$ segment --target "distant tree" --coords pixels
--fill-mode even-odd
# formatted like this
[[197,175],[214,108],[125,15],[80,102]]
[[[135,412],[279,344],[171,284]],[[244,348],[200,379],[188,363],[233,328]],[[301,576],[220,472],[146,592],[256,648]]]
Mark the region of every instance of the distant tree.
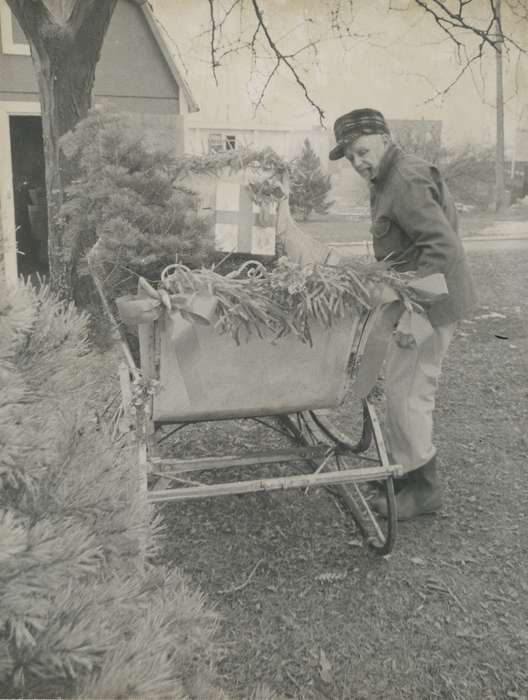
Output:
[[322,168],[320,159],[316,154],[308,138],[306,137],[301,155],[292,163],[290,193],[290,203],[293,213],[305,221],[309,218],[310,214],[314,211],[321,214],[326,214],[333,202],[326,199],[331,187],[331,179],[330,175],[325,174]]
[[493,202],[493,198],[495,183],[495,170],[494,166],[495,156],[493,147],[482,147],[471,144],[465,144],[456,148],[443,151],[438,162],[444,177],[457,203],[475,206],[481,209],[488,209]]
[[392,136],[395,141],[405,152],[413,154],[429,162],[436,163],[439,161],[442,152],[441,137],[441,122],[436,125],[430,125],[423,120],[410,121],[390,123],[390,128]]

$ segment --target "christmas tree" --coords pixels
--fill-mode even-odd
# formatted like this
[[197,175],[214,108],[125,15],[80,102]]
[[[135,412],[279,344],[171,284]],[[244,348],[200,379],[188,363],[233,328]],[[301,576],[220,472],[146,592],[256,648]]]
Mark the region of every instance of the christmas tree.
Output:
[[320,159],[316,154],[308,138],[304,142],[302,154],[293,161],[291,169],[290,198],[290,205],[295,216],[303,220],[307,220],[313,211],[325,215],[333,202],[326,199],[331,187],[331,177],[323,172]]

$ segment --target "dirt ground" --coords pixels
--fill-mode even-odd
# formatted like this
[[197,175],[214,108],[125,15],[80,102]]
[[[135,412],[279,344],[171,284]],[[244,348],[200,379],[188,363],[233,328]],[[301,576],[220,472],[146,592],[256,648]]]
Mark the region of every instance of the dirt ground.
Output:
[[[220,498],[163,507],[168,527],[164,560],[181,568],[200,586],[225,619],[219,637],[223,657],[219,668],[222,686],[234,698],[248,698],[255,685],[262,682],[285,697],[341,699],[528,698],[528,485],[527,481],[528,353],[528,268],[526,255],[477,253],[469,257],[481,301],[475,319],[460,326],[446,362],[437,402],[436,443],[440,455],[445,505],[441,514],[400,525],[395,550],[388,558],[370,553],[362,544],[352,521],[325,490],[301,491]],[[171,438],[177,454],[205,453],[212,447],[230,451],[250,445],[269,447],[277,437],[265,438],[233,423],[217,424],[202,437]],[[342,410],[342,422],[354,418],[357,402],[350,396]]]

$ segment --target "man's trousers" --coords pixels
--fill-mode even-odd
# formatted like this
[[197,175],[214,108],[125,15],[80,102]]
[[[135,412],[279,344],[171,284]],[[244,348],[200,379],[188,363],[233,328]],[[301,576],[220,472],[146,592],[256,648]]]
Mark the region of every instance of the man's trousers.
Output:
[[415,333],[416,344],[409,348],[400,348],[396,342],[396,335],[392,336],[387,354],[385,373],[386,415],[386,430],[389,450],[395,463],[414,469],[426,464],[435,454],[435,448],[432,441],[433,421],[433,413],[438,380],[441,372],[441,366],[454,332],[456,324],[451,324],[428,329],[420,326]]

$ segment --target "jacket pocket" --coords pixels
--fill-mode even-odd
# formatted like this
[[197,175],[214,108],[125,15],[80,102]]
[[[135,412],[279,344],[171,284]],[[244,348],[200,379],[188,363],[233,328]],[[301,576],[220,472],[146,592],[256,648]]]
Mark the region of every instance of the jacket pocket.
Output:
[[384,218],[380,218],[371,224],[370,230],[374,239],[382,238],[388,234],[390,230],[391,224],[391,220]]
[[392,222],[386,218],[379,218],[371,225],[371,229],[374,255],[379,261],[394,253],[396,240],[394,240],[394,236],[391,230],[392,226]]

